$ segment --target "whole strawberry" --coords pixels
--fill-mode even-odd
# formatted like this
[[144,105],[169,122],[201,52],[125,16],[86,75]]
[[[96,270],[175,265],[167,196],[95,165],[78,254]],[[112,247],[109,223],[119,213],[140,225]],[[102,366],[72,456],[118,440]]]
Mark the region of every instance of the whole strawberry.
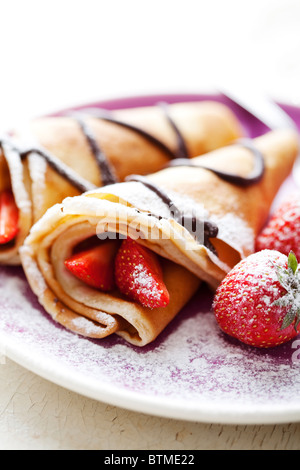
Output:
[[262,348],[274,347],[290,340],[296,336],[300,330],[300,274],[296,257],[292,252],[287,256],[274,250],[263,250],[248,257],[236,265],[228,274],[217,289],[213,304],[214,313],[221,330],[247,344]]
[[256,251],[264,250],[265,249],[276,250],[287,255],[292,251],[293,251],[298,259],[300,259],[300,194],[293,196],[286,200],[277,208],[267,224],[258,237],[256,243]]

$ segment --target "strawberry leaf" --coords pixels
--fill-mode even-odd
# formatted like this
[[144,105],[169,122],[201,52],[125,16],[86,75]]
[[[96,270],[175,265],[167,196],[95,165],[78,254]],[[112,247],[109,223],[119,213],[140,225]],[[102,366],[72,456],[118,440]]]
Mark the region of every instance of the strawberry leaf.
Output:
[[298,332],[298,326],[300,322],[300,309],[297,310],[296,318],[295,327],[295,331]]
[[295,323],[294,327],[296,331],[300,320],[300,281],[297,258],[293,252],[291,251],[288,256],[288,269],[285,268],[274,263],[273,266],[275,267],[278,280],[283,288],[286,290],[286,294],[285,294],[273,302],[273,306],[278,306],[282,308],[289,308],[282,322],[280,329],[282,330],[290,326],[294,321]]
[[288,268],[292,270],[293,274],[295,274],[297,270],[298,266],[297,258],[296,258],[295,254],[291,251],[288,256]]
[[292,324],[295,319],[296,313],[294,310],[295,309],[291,309],[285,316],[284,318],[280,329],[282,330],[286,328]]

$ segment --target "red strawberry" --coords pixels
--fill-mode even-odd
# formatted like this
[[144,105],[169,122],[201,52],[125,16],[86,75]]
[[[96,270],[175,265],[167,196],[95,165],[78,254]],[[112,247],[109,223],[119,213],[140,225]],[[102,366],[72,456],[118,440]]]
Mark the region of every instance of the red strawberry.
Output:
[[119,246],[114,239],[101,243],[97,246],[90,249],[74,255],[65,261],[65,266],[72,274],[85,283],[90,286],[101,290],[102,291],[109,291],[113,289],[115,285],[114,278],[114,259]]
[[272,347],[286,342],[295,337],[300,330],[300,273],[295,255],[291,252],[288,256],[273,250],[263,250],[250,256],[239,263],[233,268],[221,283],[217,289],[213,304],[214,311],[218,324],[223,331],[245,343],[262,348]]
[[155,253],[131,239],[127,239],[123,241],[115,260],[115,271],[116,283],[120,291],[131,299],[146,307],[152,308],[165,307],[169,302],[169,293],[163,281],[163,276],[161,266],[158,258]]
[[290,198],[282,203],[273,214],[269,222],[259,235],[256,242],[256,251],[264,250],[265,249],[276,250],[287,255],[292,251],[293,251],[298,259],[300,259],[300,195]]
[[18,232],[19,228],[18,224],[19,218],[19,211],[14,199],[12,191],[7,190],[0,193],[0,245],[5,244],[13,240],[16,236]]

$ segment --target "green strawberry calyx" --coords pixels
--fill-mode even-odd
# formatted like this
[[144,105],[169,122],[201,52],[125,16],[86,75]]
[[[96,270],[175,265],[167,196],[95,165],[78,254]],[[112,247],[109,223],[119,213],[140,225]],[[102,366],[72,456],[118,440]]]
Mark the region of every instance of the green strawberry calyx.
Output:
[[291,251],[288,256],[288,264],[287,268],[275,264],[278,280],[287,292],[287,293],[275,301],[274,301],[273,305],[285,308],[289,307],[289,309],[285,316],[281,325],[281,330],[285,329],[294,322],[294,328],[297,333],[300,320],[300,273],[297,259],[294,253]]

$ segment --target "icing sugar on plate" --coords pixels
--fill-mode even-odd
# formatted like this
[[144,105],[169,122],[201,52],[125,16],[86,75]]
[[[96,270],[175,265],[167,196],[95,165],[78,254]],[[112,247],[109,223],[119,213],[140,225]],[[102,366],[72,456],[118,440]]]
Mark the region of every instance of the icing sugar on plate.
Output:
[[53,322],[38,304],[31,292],[20,268],[3,268],[0,272],[0,296],[1,300],[0,333],[1,343],[8,355],[33,371],[54,382],[92,398],[134,410],[170,417],[194,420],[243,423],[267,422],[300,419],[299,397],[300,393],[300,356],[297,361],[295,345],[291,343],[266,351],[257,350],[234,341],[220,331],[211,310],[211,294],[204,285],[191,302],[169,326],[154,343],[143,348],[133,347],[117,336],[113,336],[104,340],[90,340],[73,334]]

